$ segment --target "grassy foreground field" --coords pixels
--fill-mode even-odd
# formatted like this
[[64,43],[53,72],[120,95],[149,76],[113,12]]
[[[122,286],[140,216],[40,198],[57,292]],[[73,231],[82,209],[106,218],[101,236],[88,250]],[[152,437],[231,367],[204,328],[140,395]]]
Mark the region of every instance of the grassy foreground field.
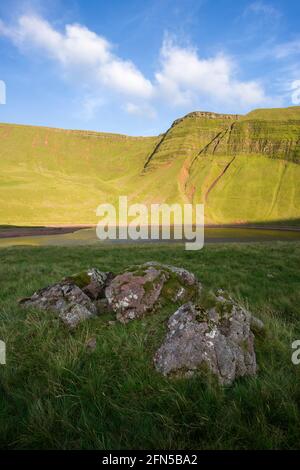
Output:
[[[300,242],[283,243],[275,242],[271,244],[238,244],[209,246],[198,252],[188,252],[175,245],[170,246],[64,247],[14,247],[0,250],[0,338],[7,344],[7,365],[0,365],[0,448],[61,449],[124,449],[145,448],[149,449],[298,448],[300,443],[299,429],[300,411],[300,367],[291,363],[291,343],[300,337]],[[119,324],[108,326],[109,316],[100,316],[83,324],[71,334],[51,315],[30,311],[24,312],[17,305],[17,299],[70,273],[92,266],[116,272],[131,263],[156,260],[182,266],[195,272],[203,283],[214,288],[225,288],[242,301],[266,323],[266,336],[256,338],[257,361],[260,367],[257,378],[241,379],[229,388],[221,388],[210,376],[174,381],[163,378],[153,369],[152,358],[164,335],[166,318],[173,312],[169,308],[126,326]],[[85,344],[94,336],[97,341],[96,350],[90,351]]]

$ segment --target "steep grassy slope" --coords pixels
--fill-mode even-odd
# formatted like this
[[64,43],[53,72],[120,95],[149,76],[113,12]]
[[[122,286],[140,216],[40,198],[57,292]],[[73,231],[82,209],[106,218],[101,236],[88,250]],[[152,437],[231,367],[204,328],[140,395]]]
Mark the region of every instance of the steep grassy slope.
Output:
[[212,156],[202,157],[197,166],[197,171],[193,175],[195,190],[193,201],[205,201],[206,218],[212,222],[219,223],[234,223],[280,221],[290,224],[300,216],[300,166],[294,163],[289,163],[283,160],[273,160],[261,155],[238,155],[233,159],[229,156]]
[[117,194],[125,194],[134,190],[133,182],[138,177],[146,157],[156,143],[157,138],[137,138],[111,134],[87,132],[81,132],[25,126],[13,126],[3,124],[0,129],[0,153],[1,157],[0,188],[0,224],[47,224],[96,223],[95,209],[102,202],[114,202]]
[[294,107],[285,109],[256,110],[241,118],[232,124],[227,134],[218,139],[217,145],[213,142],[194,160],[188,181],[186,185],[193,201],[205,201],[207,219],[217,223],[257,221],[289,221],[299,218],[300,210],[300,143],[300,107]]
[[[192,113],[174,123],[148,161],[144,171],[148,182],[147,193],[157,197],[164,195],[163,173],[168,186],[172,183],[172,193],[168,190],[166,201],[205,203],[206,222],[215,223],[229,223],[281,221],[288,224],[296,222],[300,217],[300,121],[300,107],[269,110],[256,110],[245,116],[221,115],[210,113]],[[153,187],[151,180],[157,181],[157,186]]]
[[300,106],[294,106],[286,108],[262,108],[256,109],[250,112],[246,115],[241,117],[241,119],[252,119],[261,120],[280,121],[284,120],[291,121],[295,120],[299,121],[300,117]]
[[175,121],[167,132],[162,137],[157,146],[149,156],[145,164],[145,171],[150,171],[158,167],[163,167],[171,163],[177,157],[182,159],[192,157],[199,152],[199,150],[206,147],[211,141],[215,141],[227,132],[229,125],[240,117],[236,115],[219,115],[214,113],[198,112],[193,112],[182,118]]
[[[228,132],[228,128],[240,117],[236,115],[220,115],[213,113],[197,112],[193,112],[183,118],[176,120],[168,131],[164,134],[156,147],[146,160],[143,173],[145,182],[142,187],[142,193],[139,195],[141,199],[153,202],[189,202],[191,190],[187,188],[187,184],[191,167],[198,154],[208,147],[212,143],[216,143],[224,135]],[[168,190],[165,191],[167,184]]]
[[[296,107],[291,109],[279,110],[256,110],[243,117],[233,128],[230,141],[227,147],[227,153],[231,154],[252,153],[263,154],[273,158],[282,158],[289,161],[300,162],[300,107]],[[219,153],[222,152],[222,148],[218,148]]]
[[282,109],[267,109],[255,110],[244,116],[199,112],[191,113],[175,122],[165,134],[157,137],[128,137],[120,135],[91,132],[70,131],[24,126],[0,125],[0,224],[85,224],[98,222],[94,211],[99,204],[105,202],[116,202],[119,195],[128,195],[130,202],[205,203],[206,222],[213,223],[258,222],[282,221],[288,225],[300,219],[300,107]]

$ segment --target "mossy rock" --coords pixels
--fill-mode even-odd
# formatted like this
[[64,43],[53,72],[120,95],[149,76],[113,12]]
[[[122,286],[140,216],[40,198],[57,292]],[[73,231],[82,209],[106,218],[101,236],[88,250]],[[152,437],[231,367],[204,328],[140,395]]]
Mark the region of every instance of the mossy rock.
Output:
[[96,268],[90,268],[90,269],[76,273],[64,278],[63,282],[76,284],[75,285],[82,289],[89,285],[89,284],[93,282],[99,284],[99,286],[103,287],[107,281],[108,277],[112,278],[112,273],[105,272],[101,271]]
[[83,272],[76,273],[67,277],[65,277],[63,281],[68,283],[72,283],[74,284],[81,289],[87,286],[91,281],[91,277],[88,273],[87,271],[81,271]]
[[181,268],[162,264],[155,262],[149,262],[144,264],[130,266],[117,276],[115,278],[105,291],[109,302],[112,308],[117,314],[117,319],[125,322],[142,316],[146,314],[154,313],[158,307],[170,304],[178,305],[196,299],[200,285],[193,273]]

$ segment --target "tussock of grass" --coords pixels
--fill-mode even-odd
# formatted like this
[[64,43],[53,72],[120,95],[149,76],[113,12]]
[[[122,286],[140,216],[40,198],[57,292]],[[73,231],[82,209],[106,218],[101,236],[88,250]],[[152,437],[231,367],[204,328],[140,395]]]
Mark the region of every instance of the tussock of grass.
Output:
[[[300,300],[299,243],[275,243],[271,245],[262,244],[219,246],[209,246],[198,252],[188,252],[176,246],[79,247],[11,248],[0,251],[1,310],[0,337],[7,342],[7,366],[0,366],[0,448],[110,449],[115,448],[213,449],[234,448],[299,448],[300,390],[300,368],[291,363],[291,342],[300,338],[299,308]],[[214,378],[205,374],[193,379],[170,381],[156,373],[152,364],[152,356],[164,337],[166,320],[172,312],[168,306],[154,315],[123,325],[107,326],[113,315],[107,315],[85,322],[71,334],[52,315],[34,311],[23,311],[17,306],[16,299],[29,294],[34,290],[74,272],[79,272],[91,266],[117,271],[132,263],[132,259],[137,263],[153,260],[181,266],[194,271],[202,282],[212,289],[223,288],[244,302],[266,325],[266,337],[256,336],[257,359],[260,368],[257,378],[240,379],[228,388],[220,388]],[[95,336],[97,341],[96,350],[87,349],[86,342]]]

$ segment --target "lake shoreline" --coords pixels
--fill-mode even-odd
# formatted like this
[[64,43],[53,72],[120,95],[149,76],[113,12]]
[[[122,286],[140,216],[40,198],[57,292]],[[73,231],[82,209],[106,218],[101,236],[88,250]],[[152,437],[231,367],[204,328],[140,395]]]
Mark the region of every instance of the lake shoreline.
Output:
[[[97,225],[82,225],[78,224],[76,225],[59,225],[37,226],[11,226],[7,225],[3,226],[0,225],[0,239],[7,238],[31,237],[34,236],[42,236],[61,235],[76,232],[85,229],[89,229],[96,228]],[[300,227],[293,226],[271,225],[231,224],[224,224],[220,225],[210,224],[206,224],[204,229],[239,229],[258,230],[271,231],[300,232]]]

